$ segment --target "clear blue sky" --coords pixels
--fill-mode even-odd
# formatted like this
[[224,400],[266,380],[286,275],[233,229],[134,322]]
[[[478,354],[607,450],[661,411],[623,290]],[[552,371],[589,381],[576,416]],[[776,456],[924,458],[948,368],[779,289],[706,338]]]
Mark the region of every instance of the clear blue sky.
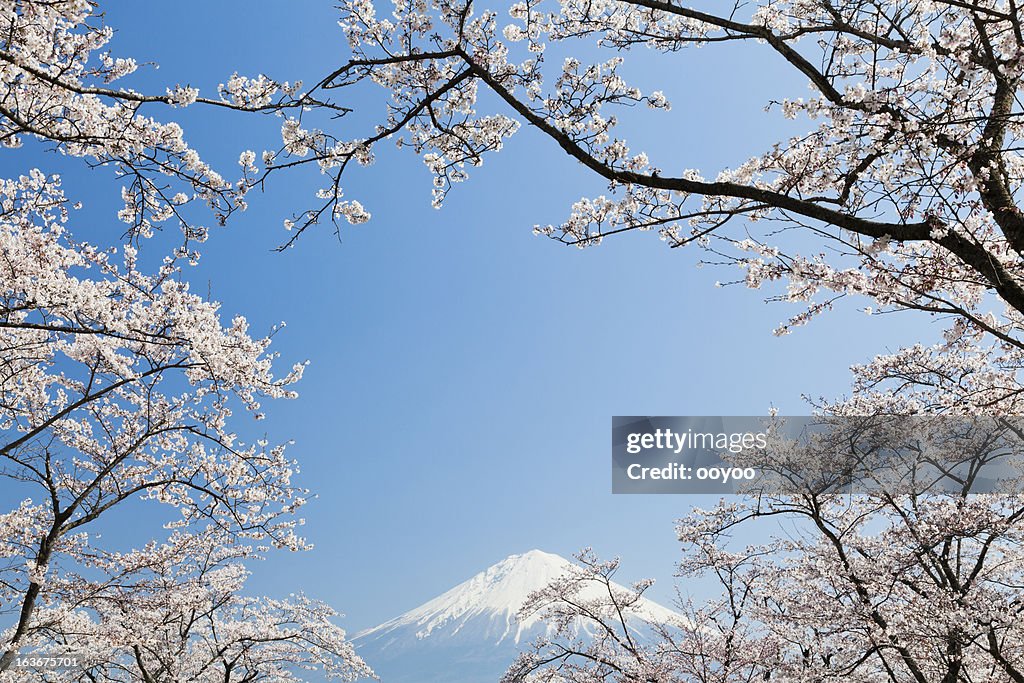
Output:
[[[351,176],[346,193],[373,211],[373,222],[344,230],[340,243],[324,225],[284,255],[271,250],[286,237],[280,221],[311,196],[309,176],[282,177],[210,241],[201,266],[189,277],[223,303],[226,315],[244,313],[258,332],[287,319],[274,344],[284,361],[311,360],[299,400],[269,405],[266,427],[272,439],[294,438],[305,484],[320,495],[305,511],[314,552],[273,556],[255,571],[253,590],[274,594],[304,590],[347,612],[346,627],[355,631],[405,611],[509,554],[535,547],[567,555],[588,544],[604,556],[623,555],[623,578],[656,577],[655,597],[670,603],[673,566],[679,554],[672,521],[696,501],[672,496],[611,496],[609,454],[611,415],[763,414],[772,404],[788,415],[808,412],[800,394],[836,396],[846,390],[849,364],[930,331],[924,319],[870,319],[849,305],[788,337],[774,338],[770,330],[793,311],[739,287],[715,289],[714,281],[734,279],[735,272],[694,268],[699,252],[667,249],[653,234],[628,235],[582,252],[530,234],[533,223],[559,222],[579,196],[601,194],[605,188],[533,131],[524,130],[453,193],[442,212],[430,208],[430,175],[412,153],[382,152],[377,165]],[[187,82],[209,94],[234,71],[311,81],[348,58],[332,2],[114,2],[106,5],[108,22],[118,30],[115,53],[161,64],[130,81],[137,88],[155,90]],[[710,175],[763,149],[780,135],[779,116],[761,111],[768,99],[806,95],[804,84],[759,52],[709,49],[668,59],[645,51],[630,59],[639,86],[666,90],[675,108],[627,137],[665,169],[700,168]],[[182,117],[191,144],[231,177],[239,151],[277,146],[277,120],[189,108]],[[85,201],[90,224],[77,234],[119,234],[112,210],[120,191],[106,173],[63,163],[70,195]],[[382,98],[345,102],[368,114],[382,111]],[[21,172],[28,156],[6,156],[4,174]],[[182,112],[153,109],[165,121]]]

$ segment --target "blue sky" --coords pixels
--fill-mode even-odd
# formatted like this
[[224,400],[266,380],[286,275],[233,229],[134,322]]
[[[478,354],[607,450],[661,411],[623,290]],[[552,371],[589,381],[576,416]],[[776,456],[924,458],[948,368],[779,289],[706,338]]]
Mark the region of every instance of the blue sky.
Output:
[[[345,611],[350,630],[371,626],[420,603],[509,554],[536,547],[565,555],[590,544],[602,555],[623,555],[623,578],[656,577],[655,597],[670,603],[673,566],[679,555],[672,522],[692,504],[714,503],[671,496],[611,496],[609,467],[611,415],[762,415],[771,405],[790,415],[808,412],[800,394],[836,396],[849,384],[847,366],[930,331],[926,319],[866,317],[851,304],[784,339],[770,331],[792,311],[741,287],[714,288],[714,281],[734,279],[735,272],[696,267],[698,251],[669,250],[652,234],[627,235],[583,252],[530,234],[533,223],[559,222],[579,196],[600,194],[605,188],[538,135],[526,129],[452,194],[442,212],[430,208],[430,177],[411,153],[381,152],[377,165],[352,176],[345,192],[375,214],[370,224],[345,229],[338,240],[327,226],[309,233],[291,251],[272,252],[285,237],[281,220],[310,198],[316,178],[301,174],[280,177],[225,229],[217,230],[191,280],[224,303],[225,314],[244,313],[257,331],[288,321],[273,345],[285,361],[311,360],[298,400],[268,405],[270,437],[294,440],[305,483],[320,496],[304,510],[315,551],[273,556],[255,571],[252,590],[280,594],[302,589]],[[234,71],[311,81],[348,58],[330,2],[223,2],[115,3],[106,5],[115,53],[161,65],[142,69],[131,85],[152,91],[187,82],[209,94]],[[627,137],[666,168],[698,167],[710,174],[755,154],[783,134],[779,115],[761,111],[769,98],[807,95],[803,83],[749,49],[705,50],[668,59],[646,51],[629,58],[640,87],[665,89],[675,107]],[[191,108],[184,112],[154,109],[156,117],[182,119],[190,142],[231,177],[239,151],[277,146],[277,120]],[[114,238],[120,229],[111,212],[120,192],[110,176],[45,156],[30,162],[65,168],[69,194],[86,202],[87,229]],[[346,104],[359,110],[351,126],[382,110],[383,99],[363,96]],[[8,157],[4,174],[21,172],[28,156]]]

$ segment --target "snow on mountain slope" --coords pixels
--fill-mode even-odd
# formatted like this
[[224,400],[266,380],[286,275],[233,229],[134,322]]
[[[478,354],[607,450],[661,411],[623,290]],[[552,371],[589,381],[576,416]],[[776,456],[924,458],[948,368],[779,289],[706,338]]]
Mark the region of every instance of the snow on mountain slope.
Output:
[[[355,636],[354,642],[359,652],[382,678],[382,683],[403,683],[407,681],[446,681],[450,683],[495,682],[517,653],[547,628],[534,616],[520,622],[515,615],[531,593],[544,587],[571,568],[573,564],[560,556],[536,550],[518,555],[512,555],[439,596],[408,612]],[[676,613],[652,601],[644,600],[634,627],[640,633],[647,626],[641,622],[660,624],[679,618]],[[578,627],[580,635],[590,635],[591,624],[581,623]]]

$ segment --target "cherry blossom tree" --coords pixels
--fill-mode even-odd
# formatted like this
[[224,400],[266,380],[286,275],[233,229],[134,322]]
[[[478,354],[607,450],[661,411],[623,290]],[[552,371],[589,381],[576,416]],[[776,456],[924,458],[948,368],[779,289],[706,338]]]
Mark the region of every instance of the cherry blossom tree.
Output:
[[[314,667],[329,676],[350,679],[371,673],[347,644],[330,608],[303,596],[280,600],[244,596],[245,563],[274,546],[295,551],[308,546],[296,533],[307,492],[293,482],[298,465],[284,453],[286,444],[239,436],[238,416],[263,417],[262,401],[292,397],[304,365],[276,372],[269,336],[252,336],[244,316],[223,320],[219,304],[191,292],[185,270],[198,259],[207,230],[183,212],[194,201],[208,206],[216,223],[245,206],[253,153],[242,153],[243,178],[227,182],[186,144],[182,127],[142,114],[143,105],[173,107],[197,103],[258,113],[316,103],[294,96],[296,85],[233,75],[210,100],[183,86],[150,96],[108,85],[134,71],[136,62],[103,51],[112,34],[90,1],[0,1],[0,140],[9,156],[25,144],[44,145],[94,166],[110,167],[123,184],[124,207],[110,232],[76,226],[77,205],[64,196],[59,177],[37,169],[0,181],[0,482],[11,508],[0,515],[0,679],[14,680],[44,676],[54,680],[217,681],[298,680],[296,670]],[[143,530],[139,548],[130,551],[97,535],[97,523],[139,505],[164,505],[166,526]],[[73,655],[83,665],[64,671],[29,672],[19,660],[25,656],[62,654]],[[184,239],[170,250],[152,236],[160,226],[176,223]]]
[[[138,70],[136,59],[113,56],[107,47],[114,30],[103,22],[102,8],[87,0],[5,0],[1,5],[3,32],[0,41],[0,145],[15,149],[30,141],[42,142],[66,155],[83,158],[89,165],[109,167],[123,180],[125,208],[120,215],[134,238],[144,238],[165,223],[178,223],[192,241],[203,241],[206,229],[185,214],[188,204],[198,201],[209,206],[216,222],[223,223],[232,212],[246,207],[244,197],[256,179],[246,176],[230,182],[201,159],[199,154],[186,142],[183,128],[174,121],[164,123],[143,111],[143,107],[181,108],[196,104],[245,112],[279,113],[312,105],[341,115],[349,110],[300,92],[301,83],[278,82],[261,73],[253,78],[235,73],[219,85],[215,98],[203,97],[195,87],[174,84],[161,93],[143,93],[113,84]],[[254,156],[250,151],[239,158],[243,169],[249,171]]]
[[[321,84],[322,91],[377,85],[389,96],[387,114],[372,133],[340,140],[312,127],[285,132],[292,156],[325,169],[331,181],[320,192],[327,203],[292,220],[295,236],[327,216],[353,160],[368,165],[378,145],[396,143],[418,154],[434,176],[435,206],[525,123],[547,139],[553,154],[565,154],[607,185],[607,193],[575,201],[565,221],[535,226],[536,233],[587,249],[623,232],[654,231],[670,246],[707,249],[709,260],[738,266],[748,287],[772,287],[770,298],[806,306],[776,331],[785,334],[848,297],[868,298],[874,312],[915,311],[942,320],[942,342],[894,350],[855,367],[852,398],[816,406],[823,413],[846,418],[882,414],[1020,414],[1024,308],[1020,83],[1024,72],[1022,12],[1013,0],[888,2],[771,0],[694,8],[673,0],[523,0],[505,4],[450,0],[396,3],[393,13],[366,0],[344,3],[341,21],[354,54]],[[683,576],[709,576],[722,586],[720,599],[686,605],[688,619],[650,644],[631,641],[621,619],[636,596],[610,593],[604,604],[581,603],[577,580],[555,584],[540,600],[556,633],[518,661],[505,680],[729,682],[843,680],[930,683],[1024,681],[1020,623],[1021,493],[1019,482],[998,494],[880,487],[868,494],[847,497],[827,490],[759,497],[692,512],[680,525]],[[700,172],[689,159],[631,149],[621,129],[664,118],[666,135],[677,135],[664,91],[644,92],[626,82],[624,62],[636,48],[660,52],[668,72],[693,49],[715,50],[722,43],[744,43],[749,54],[779,61],[807,82],[811,94],[781,92],[770,107],[805,133],[767,143],[737,167]],[[605,635],[594,643],[568,640],[563,626],[570,617],[596,621]],[[751,527],[769,541],[737,549],[731,535]],[[590,561],[588,581],[604,582],[615,567]],[[706,108],[714,103],[686,91],[676,93]],[[818,462],[834,463],[836,449],[815,453]],[[646,122],[635,109],[653,108]]]
[[[394,3],[394,10],[363,0],[342,4],[342,25],[354,55],[318,85],[322,92],[377,85],[389,100],[376,128],[360,136],[292,124],[283,131],[292,163],[318,164],[328,176],[320,206],[288,221],[296,236],[325,218],[338,218],[343,175],[357,164],[369,165],[381,143],[411,148],[433,173],[435,206],[490,153],[498,152],[524,123],[548,139],[552,154],[567,154],[608,186],[601,196],[578,199],[563,222],[536,226],[536,232],[585,249],[628,231],[654,231],[671,247],[694,245],[741,269],[747,286],[773,288],[773,298],[807,306],[777,329],[783,335],[850,296],[871,298],[874,312],[915,311],[939,318],[945,326],[941,343],[895,350],[854,368],[853,396],[818,407],[834,416],[928,413],[1011,415],[1021,413],[1024,305],[1020,84],[1024,71],[1022,13],[1014,0],[880,2],[775,0],[694,8],[673,0],[523,0],[504,4],[451,0]],[[690,607],[690,620],[651,645],[631,642],[621,620],[644,586],[597,604],[580,602],[580,581],[606,582],[616,567],[589,560],[584,574],[555,584],[530,607],[546,609],[557,635],[568,618],[594,619],[606,635],[595,644],[549,638],[514,665],[508,681],[877,681],[929,683],[1024,681],[1020,619],[1022,502],[1019,479],[995,494],[979,492],[971,476],[956,490],[887,486],[851,497],[823,489],[761,496],[695,511],[680,523],[684,575],[710,576],[722,585],[722,599]],[[688,160],[630,148],[619,124],[642,121],[635,108],[670,109],[664,91],[644,92],[626,82],[624,64],[634,49],[655,50],[672,66],[693,49],[715,50],[720,43],[746,43],[747,53],[779,61],[808,83],[810,95],[782,93],[769,107],[805,128],[803,134],[768,142],[736,168],[697,171]],[[769,540],[737,548],[732,533],[752,526]],[[709,107],[697,92],[682,94]]]
[[[269,340],[250,337],[243,317],[222,325],[217,305],[191,293],[187,283],[177,279],[178,261],[170,256],[154,276],[142,273],[134,247],[125,244],[118,254],[75,240],[67,227],[72,213],[55,179],[36,173],[0,184],[0,251],[3,255],[4,318],[0,326],[3,441],[0,452],[5,489],[26,497],[12,510],[0,516],[0,602],[14,624],[3,633],[4,649],[0,670],[10,667],[20,653],[42,651],[54,643],[53,635],[98,619],[89,633],[93,649],[102,635],[111,653],[128,646],[148,649],[161,633],[146,626],[143,608],[127,611],[138,621],[127,625],[110,621],[108,608],[133,596],[143,601],[149,580],[142,576],[162,568],[161,596],[148,598],[155,604],[174,605],[173,592],[206,602],[206,624],[237,624],[216,631],[265,629],[266,644],[252,634],[218,652],[220,666],[238,666],[238,676],[260,674],[305,660],[293,653],[314,645],[312,633],[326,639],[309,661],[328,664],[327,670],[352,678],[366,667],[342,644],[340,628],[326,626],[331,613],[325,606],[303,599],[292,602],[255,601],[232,594],[241,581],[203,588],[222,597],[205,597],[191,584],[215,576],[239,576],[240,566],[213,573],[210,567],[177,566],[205,547],[221,563],[220,551],[251,558],[255,552],[231,548],[244,540],[296,550],[306,545],[294,532],[307,492],[292,483],[297,464],[285,455],[285,445],[245,442],[230,429],[232,412],[239,410],[261,418],[261,399],[292,397],[303,367],[301,363],[279,378],[272,374]],[[88,533],[95,523],[135,499],[165,504],[175,511],[167,523],[187,538],[124,555],[104,545]],[[179,632],[182,651],[209,640],[198,629]],[[203,680],[162,675],[134,680]],[[98,572],[107,577],[99,585],[82,577]],[[218,680],[247,680],[223,672]]]
[[[303,671],[319,670],[328,676],[347,680],[373,676],[345,639],[345,632],[330,620],[336,614],[328,606],[299,594],[282,600],[244,596],[243,589],[248,573],[240,562],[251,555],[251,548],[238,545],[210,528],[201,533],[175,533],[167,542],[101,559],[102,581],[75,575],[59,588],[65,599],[40,621],[46,622],[44,637],[51,656],[73,655],[79,659],[78,667],[62,672],[39,672],[45,680],[106,681],[299,681]],[[91,614],[84,614],[83,606],[88,606]]]
[[[582,599],[586,585],[608,586],[618,564],[583,555],[581,568],[538,593],[524,606],[524,614],[542,614],[550,632],[517,659],[504,681],[692,683],[753,683],[757,681],[853,681],[857,683],[989,683],[1024,680],[1024,631],[1021,626],[1022,542],[1024,535],[1024,483],[1020,455],[1024,449],[1020,419],[961,419],[876,416],[828,418],[820,438],[800,440],[773,438],[765,450],[741,456],[786,479],[786,488],[764,486],[747,497],[723,500],[709,510],[693,509],[676,527],[684,552],[678,571],[684,582],[702,579],[720,588],[717,598],[683,600],[681,618],[644,641],[631,638],[625,620],[650,582],[637,583],[630,592],[604,590],[598,599]],[[599,625],[594,642],[574,640],[565,625],[579,619]],[[865,478],[852,493],[837,493],[838,471],[855,467]],[[1005,475],[994,483],[989,476],[994,466]]]
[[[919,311],[945,323],[942,343],[895,350],[854,369],[853,397],[819,406],[824,413],[840,416],[929,413],[1014,415],[1021,412],[1022,323],[1021,86],[1024,46],[1021,10],[1013,0],[875,2],[786,0],[694,8],[672,0],[524,1],[505,4],[442,0],[395,4],[393,13],[364,0],[343,4],[343,26],[355,54],[322,85],[323,90],[376,83],[389,95],[387,116],[371,134],[339,141],[311,127],[296,150],[332,173],[322,195],[330,202],[352,160],[370,163],[374,147],[393,142],[413,149],[435,176],[435,204],[525,123],[608,185],[605,195],[577,200],[563,223],[536,226],[536,232],[579,247],[592,247],[623,231],[655,231],[671,248],[693,244],[742,269],[749,287],[781,287],[773,298],[807,305],[777,331],[784,335],[847,296],[868,297],[876,312]],[[970,476],[959,490],[888,486],[853,496],[822,490],[758,496],[695,511],[680,523],[684,575],[709,576],[722,584],[722,599],[690,607],[690,622],[649,645],[630,642],[620,620],[636,596],[615,594],[599,605],[580,602],[576,579],[556,584],[540,598],[557,633],[567,618],[591,618],[608,634],[595,645],[551,637],[511,669],[508,681],[877,681],[929,683],[1024,680],[1020,625],[1021,492],[1019,479],[997,493],[981,493]],[[642,119],[628,107],[669,108],[664,92],[643,92],[625,82],[623,63],[635,48],[656,50],[671,65],[697,47],[712,51],[721,43],[747,43],[748,53],[776,59],[807,81],[811,95],[781,93],[771,107],[807,132],[768,143],[738,167],[701,173],[687,159],[630,149],[618,124]],[[732,534],[751,527],[769,540],[737,548]],[[589,581],[605,582],[614,565],[588,564]],[[321,219],[316,210],[295,224],[300,232]]]
[[[360,135],[347,124],[318,126],[313,114],[290,116],[282,126],[283,146],[264,155],[264,174],[305,164],[318,166],[328,181],[318,193],[321,203],[286,220],[294,238],[319,221],[367,221],[367,208],[342,196],[344,173],[373,161],[380,144],[395,144],[418,154],[434,176],[434,205],[525,124],[546,136],[552,154],[566,154],[608,185],[605,194],[575,201],[564,222],[536,226],[536,232],[579,247],[598,246],[606,237],[630,231],[655,231],[670,247],[697,244],[715,261],[736,264],[749,287],[772,286],[771,298],[802,303],[805,309],[777,328],[783,335],[847,297],[868,297],[875,313],[912,309],[947,320],[944,341],[884,355],[857,369],[856,389],[888,384],[900,410],[1020,412],[1022,341],[1024,223],[1019,205],[1021,112],[1017,94],[1024,67],[1024,31],[1017,3],[1011,0],[882,2],[777,0],[693,9],[673,0],[523,0],[504,4],[477,0],[394,1],[394,8],[366,0],[343,1],[340,21],[353,55],[309,90],[323,99],[378,86],[388,101],[376,127]],[[769,107],[807,132],[765,144],[737,167],[702,173],[685,159],[631,149],[620,128],[665,122],[666,135],[679,133],[664,91],[643,92],[625,81],[623,65],[635,48],[662,52],[667,74],[693,49],[715,50],[722,43],[745,43],[750,59],[776,60],[807,82],[811,94],[781,92]],[[909,387],[941,385],[941,398],[920,395]],[[706,108],[715,106],[695,93],[676,93]]]
[[[292,241],[319,221],[364,223],[369,210],[343,193],[345,172],[373,164],[380,144],[412,148],[433,174],[435,206],[525,123],[607,185],[607,193],[574,201],[565,221],[535,226],[537,233],[583,248],[625,231],[655,231],[671,248],[692,244],[743,270],[742,282],[807,308],[778,328],[784,334],[847,297],[868,297],[876,312],[917,311],[945,321],[943,342],[895,350],[854,368],[853,397],[820,408],[838,416],[902,413],[1021,413],[1024,306],[1020,80],[1024,74],[1024,29],[1014,0],[942,1],[778,0],[694,9],[672,0],[517,0],[502,6],[462,0],[397,1],[389,12],[367,0],[342,1],[340,23],[353,55],[311,86],[235,74],[210,98],[185,85],[148,95],[110,85],[135,70],[135,62],[103,51],[111,35],[89,1],[5,1],[0,43],[0,139],[7,147],[42,143],[122,176],[128,239],[115,252],[72,231],[59,179],[40,171],[3,182],[3,397],[0,414],[7,436],[0,450],[8,478],[36,491],[3,518],[3,604],[15,606],[1,669],[26,645],[92,638],[90,627],[139,647],[132,660],[109,658],[97,676],[193,675],[205,656],[210,671],[275,650],[228,638],[223,655],[210,656],[210,623],[236,623],[247,602],[217,597],[241,589],[240,574],[213,558],[210,573],[179,558],[160,565],[161,576],[197,576],[197,620],[173,646],[156,624],[181,623],[174,609],[131,609],[139,621],[121,624],[97,604],[70,600],[84,567],[115,577],[124,558],[85,535],[89,524],[134,497],[176,506],[179,533],[213,537],[222,549],[250,541],[300,547],[292,514],[304,500],[282,446],[243,442],[230,427],[233,409],[259,415],[261,399],[287,397],[302,368],[276,377],[265,339],[250,338],[244,319],[221,323],[216,305],[192,294],[179,270],[198,257],[205,229],[184,213],[191,203],[208,204],[217,222],[243,207],[250,188],[287,169],[312,165],[327,178],[313,207],[286,219]],[[758,499],[697,512],[681,524],[686,572],[710,573],[724,585],[723,601],[695,608],[691,622],[714,625],[668,633],[654,651],[633,644],[611,621],[601,652],[571,646],[549,661],[529,660],[519,669],[554,680],[571,670],[544,667],[590,659],[570,680],[743,680],[982,681],[1023,680],[1019,633],[1020,493],[980,496],[970,488],[950,493],[915,489],[849,498],[825,490]],[[668,121],[669,97],[632,87],[622,74],[632,49],[653,49],[671,64],[693,49],[737,42],[785,65],[809,83],[810,95],[780,94],[772,109],[804,126],[804,134],[767,143],[736,168],[700,172],[685,160],[632,149],[618,131],[646,106]],[[150,114],[192,104],[282,115],[281,144],[260,154],[241,153],[242,178],[228,182],[187,145],[182,128]],[[338,98],[365,85],[383,89],[387,102],[374,128],[351,132]],[[749,548],[729,548],[729,531],[764,518],[801,520],[795,533]],[[139,266],[147,237],[168,222],[181,226],[185,242],[154,270]],[[258,616],[300,635],[326,613],[299,600],[287,608],[294,617]],[[587,580],[604,581],[615,568],[593,560]],[[632,596],[612,594],[602,609],[628,610]],[[573,583],[546,599],[572,605]],[[317,651],[348,658],[333,638]],[[187,546],[171,538],[149,551]]]
[[[721,638],[709,628],[708,609],[681,616],[672,623],[653,624],[644,632],[638,629],[643,595],[654,582],[647,579],[624,589],[613,582],[620,561],[601,561],[588,549],[578,554],[576,567],[530,597],[518,614],[522,618],[540,614],[548,626],[548,632],[517,658],[502,680],[506,683],[525,681],[574,682],[581,681],[642,681],[646,682],[759,680],[759,674],[749,664],[768,654],[760,642],[740,637],[740,622],[734,619],[732,637],[723,649]],[[733,675],[742,670],[749,672],[750,678],[714,678],[715,663]],[[581,623],[595,633],[591,638],[577,636]],[[743,596],[736,596],[735,611],[742,608]]]
[[[394,143],[419,155],[433,174],[435,206],[525,123],[549,138],[552,153],[566,154],[609,185],[606,194],[576,201],[564,222],[535,226],[537,232],[579,247],[596,246],[606,237],[628,231],[654,231],[673,248],[691,243],[740,268],[747,286],[772,288],[771,298],[804,304],[805,309],[778,327],[783,335],[850,296],[872,299],[872,313],[914,309],[947,321],[942,343],[899,349],[855,368],[855,396],[876,385],[888,386],[886,410],[1017,413],[1024,294],[1017,256],[1024,245],[1018,207],[1020,111],[1015,95],[1022,73],[1020,20],[1015,2],[767,2],[696,10],[668,0],[539,1],[491,5],[465,0],[395,3],[392,12],[367,0],[342,2],[340,23],[353,55],[309,87],[268,78],[232,75],[211,98],[186,85],[151,95],[106,85],[133,71],[135,62],[103,52],[110,35],[87,2],[11,3],[11,29],[0,60],[12,84],[0,116],[8,145],[35,136],[97,164],[112,165],[128,180],[123,217],[138,236],[171,219],[191,227],[182,207],[197,199],[213,205],[218,219],[245,205],[245,193],[277,173],[308,164],[326,176],[316,205],[285,220],[290,244],[309,227],[323,221],[362,223],[371,218],[366,206],[344,195],[344,173],[374,163],[378,146]],[[715,50],[720,43],[747,43],[746,51],[779,61],[807,82],[811,94],[781,92],[769,106],[807,132],[766,144],[738,167],[704,174],[683,160],[630,149],[619,124],[674,126],[664,91],[643,92],[625,81],[623,64],[635,48],[653,49],[671,66],[696,47]],[[174,123],[160,124],[141,109],[196,104],[282,115],[279,147],[242,155],[243,178],[229,183],[202,162]],[[361,135],[344,115],[366,86],[381,88],[388,102],[375,127]],[[643,121],[637,105],[657,110]],[[576,56],[547,59],[552,50]]]

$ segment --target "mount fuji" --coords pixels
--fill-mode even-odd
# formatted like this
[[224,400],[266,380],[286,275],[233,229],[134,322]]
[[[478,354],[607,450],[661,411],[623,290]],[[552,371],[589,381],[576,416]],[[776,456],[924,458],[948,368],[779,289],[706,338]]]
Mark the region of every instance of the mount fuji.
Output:
[[[510,556],[439,596],[404,614],[355,635],[353,641],[358,653],[379,675],[382,683],[496,683],[519,652],[549,628],[534,615],[520,622],[515,615],[531,593],[544,587],[573,567],[569,561],[555,554],[532,550],[523,554]],[[643,600],[634,627],[641,633],[647,624],[664,624],[679,618],[678,614],[650,600]],[[581,623],[577,626],[580,637],[589,637],[592,625]]]

